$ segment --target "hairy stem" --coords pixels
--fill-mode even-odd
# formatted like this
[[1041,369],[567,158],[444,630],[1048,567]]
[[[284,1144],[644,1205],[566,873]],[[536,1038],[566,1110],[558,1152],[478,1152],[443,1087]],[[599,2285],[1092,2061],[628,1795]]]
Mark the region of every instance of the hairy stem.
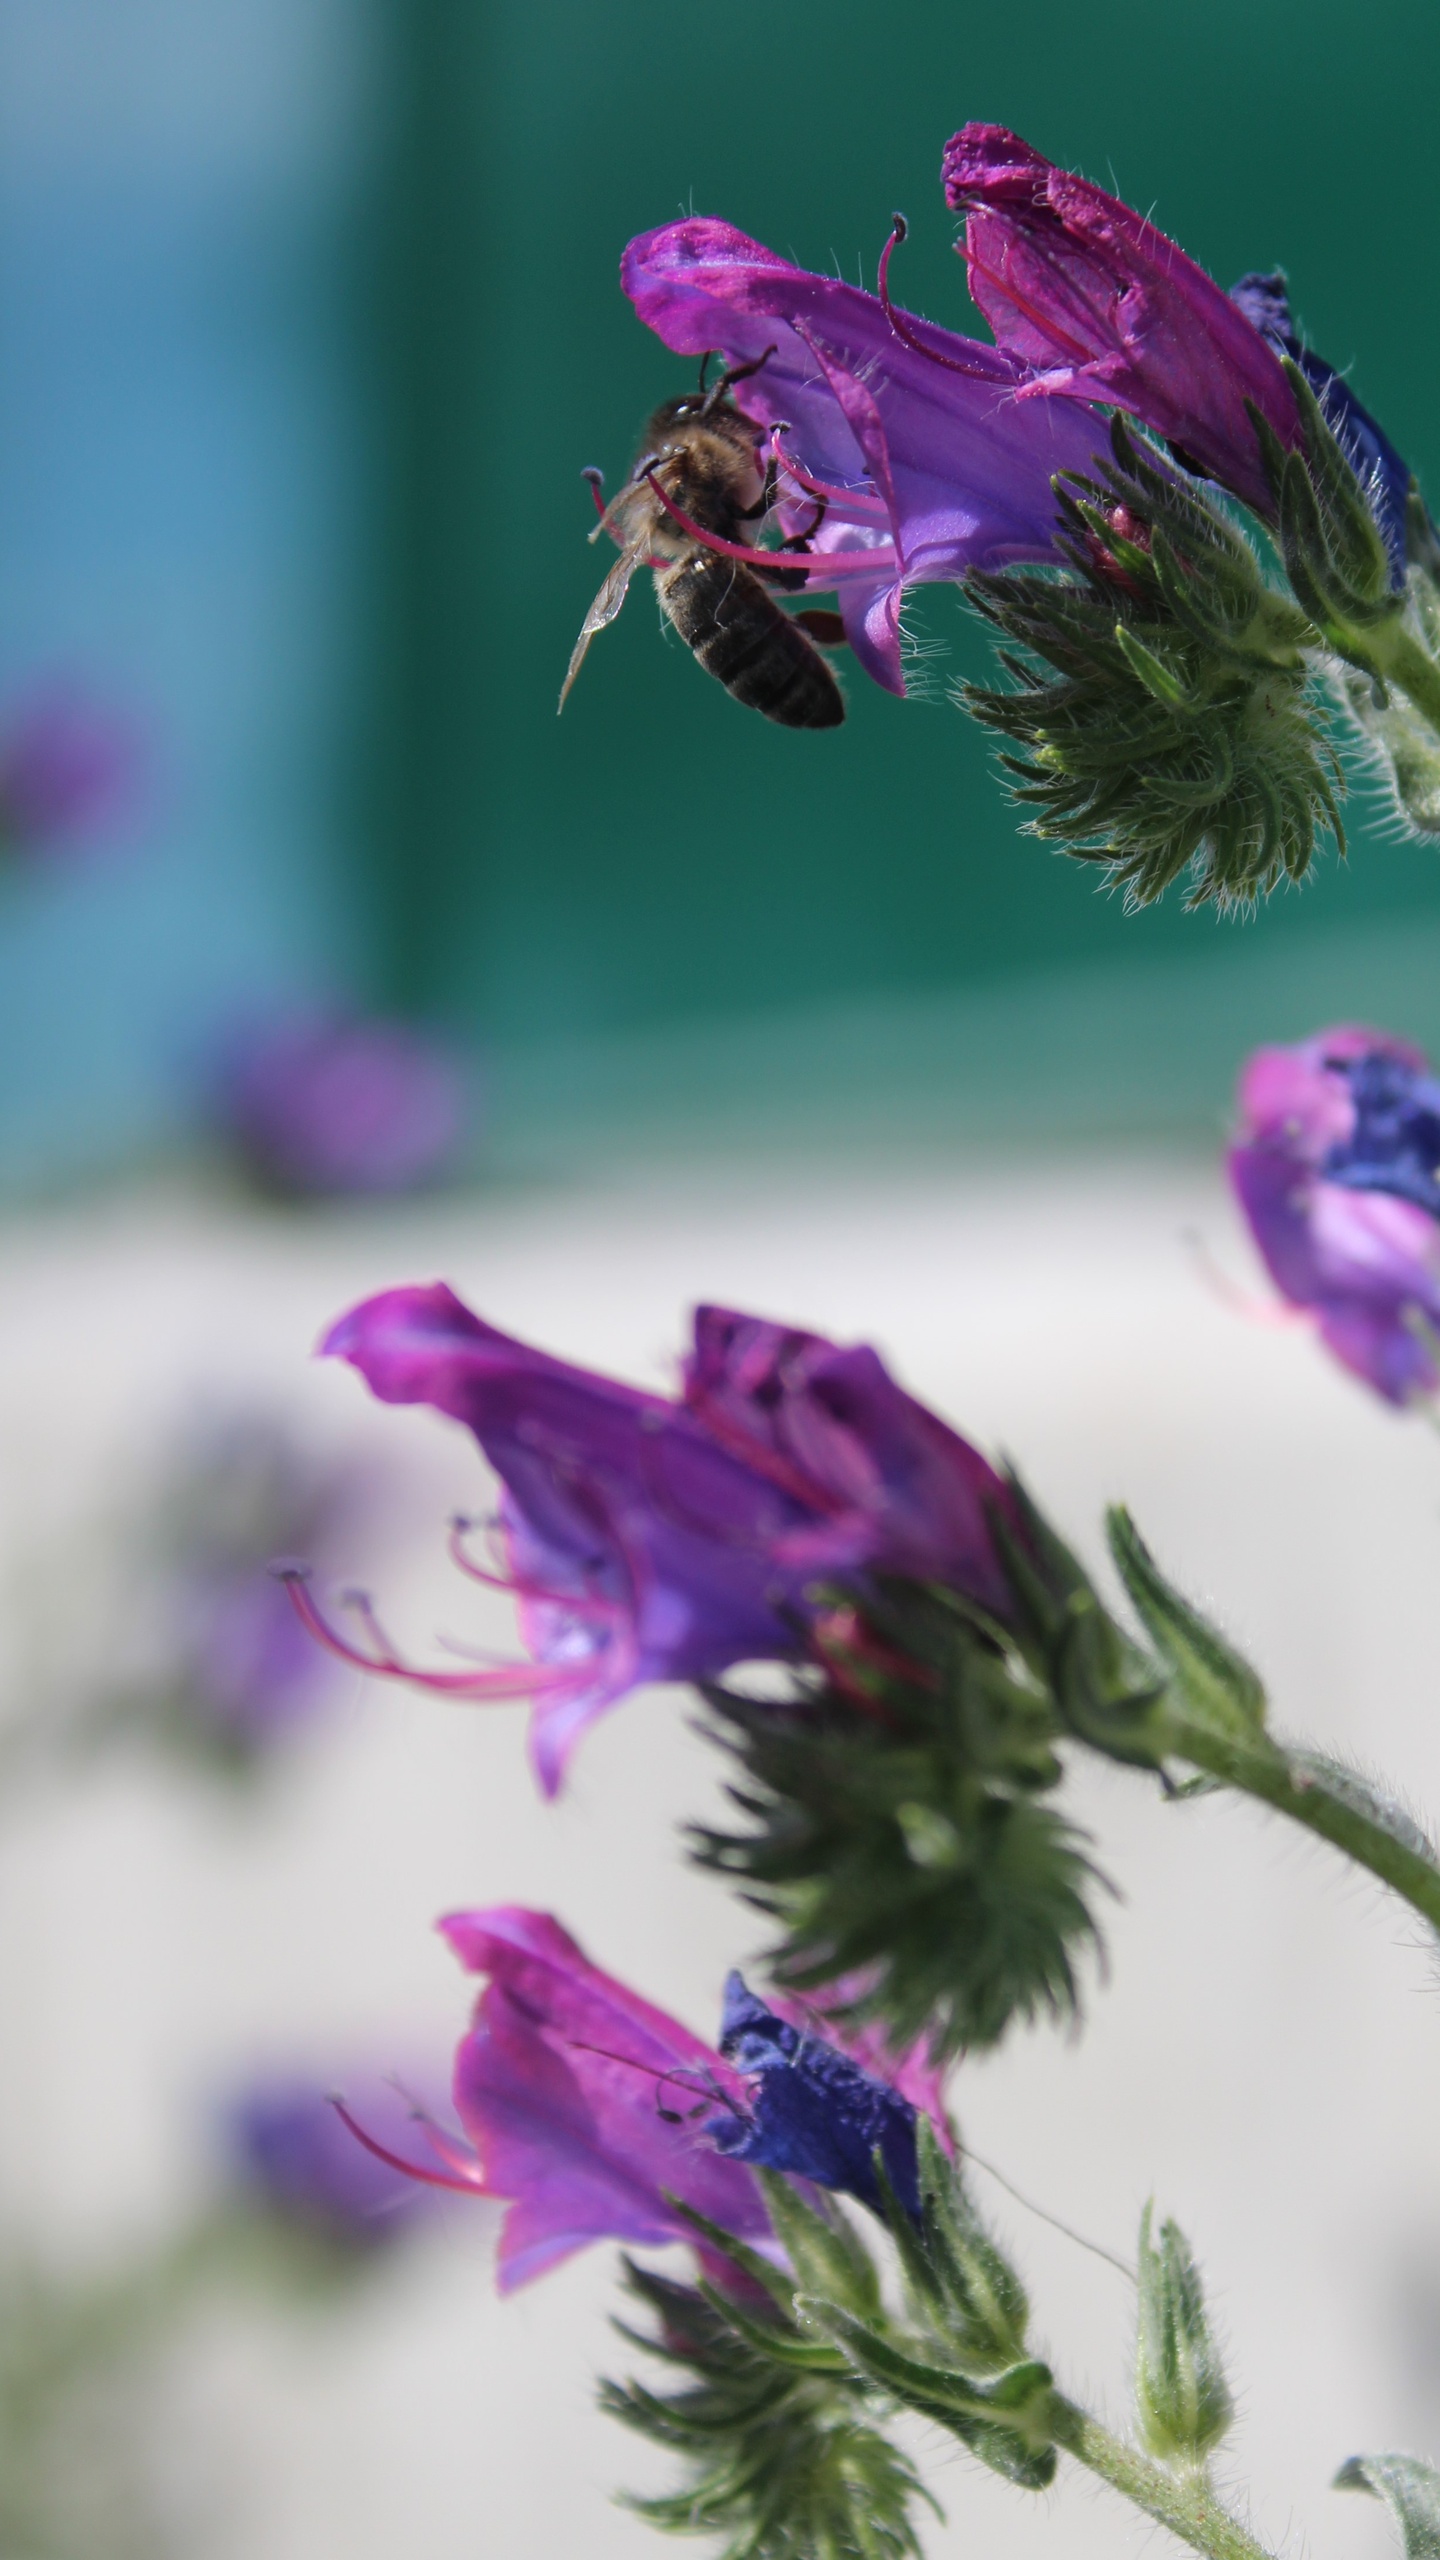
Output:
[[1383,656],[1386,674],[1403,690],[1433,729],[1440,733],[1440,669],[1424,648],[1400,625],[1387,635]]
[[1265,2548],[1218,2503],[1205,2472],[1199,2468],[1183,2473],[1169,2471],[1116,2436],[1062,2394],[1055,2393],[1051,2405],[1054,2440],[1076,2459],[1152,2518],[1210,2560],[1271,2560]]
[[1187,1720],[1177,1734],[1177,1747],[1195,1766],[1284,1814],[1334,1845],[1401,1896],[1440,1935],[1440,1866],[1416,1834],[1414,1841],[1405,1838],[1403,1816],[1387,1822],[1344,1785],[1340,1772],[1332,1781],[1324,1770],[1293,1758],[1265,1736],[1249,1742],[1224,1737]]

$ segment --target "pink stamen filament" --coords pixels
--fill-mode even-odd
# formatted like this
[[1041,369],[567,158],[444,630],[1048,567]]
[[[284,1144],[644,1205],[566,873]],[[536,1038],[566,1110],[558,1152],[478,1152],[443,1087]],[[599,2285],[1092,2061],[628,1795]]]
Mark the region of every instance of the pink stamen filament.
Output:
[[349,2131],[370,2154],[391,2168],[412,2179],[451,2191],[473,2196],[485,2192],[482,2173],[477,2162],[474,2175],[450,2175],[408,2160],[379,2142],[362,2126],[342,2100],[333,2097],[330,2102]]
[[1314,1316],[1314,1307],[1263,1299],[1234,1280],[1212,1255],[1204,1238],[1192,1230],[1185,1239],[1201,1279],[1219,1303],[1245,1320],[1263,1329],[1288,1329],[1304,1323]]
[[778,424],[771,432],[766,449],[780,467],[807,494],[828,501],[840,511],[871,518],[878,523],[889,524],[889,512],[880,498],[869,493],[855,490],[815,477],[785,452],[779,441],[781,430]]
[[810,554],[790,553],[733,543],[711,532],[683,511],[661,488],[653,466],[644,475],[666,512],[699,545],[720,555],[773,572],[777,570],[797,571],[817,580],[822,589],[839,583],[839,577],[899,570],[902,565],[897,552],[889,545],[867,550]]
[[908,226],[902,215],[893,216],[892,229],[878,264],[878,295],[887,319],[894,333],[911,351],[943,368],[971,379],[986,378],[986,369],[942,353],[929,345],[914,332],[908,315],[898,309],[891,300],[888,282],[889,264],[895,248],[908,237]]
[[544,1664],[532,1661],[454,1673],[426,1669],[404,1662],[386,1637],[368,1601],[357,1594],[351,1601],[375,1648],[370,1654],[347,1642],[318,1608],[300,1571],[288,1571],[280,1575],[302,1624],[317,1641],[340,1660],[374,1675],[407,1681],[435,1692],[465,1698],[500,1701],[576,1689],[589,1684],[594,1675],[593,1663]]
[[463,1543],[473,1524],[463,1518],[452,1520],[447,1545],[452,1560],[469,1579],[522,1601],[556,1607],[590,1619],[593,1623],[619,1627],[629,1615],[623,1603],[602,1599],[599,1595],[554,1589],[514,1572],[495,1572],[476,1564]]

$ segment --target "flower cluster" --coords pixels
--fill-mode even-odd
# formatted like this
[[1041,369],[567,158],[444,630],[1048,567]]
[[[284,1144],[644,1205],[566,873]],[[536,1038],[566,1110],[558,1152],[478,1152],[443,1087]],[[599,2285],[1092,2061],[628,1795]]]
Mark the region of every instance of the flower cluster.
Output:
[[[676,353],[724,355],[730,396],[753,428],[766,482],[758,512],[783,545],[783,584],[836,592],[844,634],[865,672],[892,692],[904,692],[903,606],[915,585],[958,582],[1009,642],[1010,694],[971,688],[967,707],[1023,751],[1006,760],[1033,828],[1108,866],[1140,902],[1189,868],[1192,897],[1231,905],[1305,872],[1326,829],[1338,833],[1339,768],[1329,713],[1385,772],[1404,818],[1424,832],[1440,826],[1440,544],[1407,465],[1347,384],[1294,330],[1284,275],[1250,273],[1228,294],[1151,222],[1000,126],[968,124],[945,147],[941,174],[947,203],[962,216],[969,291],[994,333],[994,346],[943,328],[894,304],[887,271],[905,226],[897,216],[874,294],[794,265],[723,220],[691,216],[637,237],[623,253],[621,282],[640,316]],[[1292,592],[1278,592],[1223,501],[1245,508],[1278,543]],[[777,576],[777,553],[761,543],[719,546]],[[1144,439],[1112,441],[1119,412]]]
[[533,1697],[532,1758],[545,1791],[556,1792],[575,1742],[596,1717],[642,1682],[710,1680],[741,1661],[801,1661],[828,1585],[859,1574],[942,1578],[998,1612],[1007,1600],[993,1529],[1011,1499],[986,1460],[895,1383],[874,1351],[712,1307],[699,1310],[680,1395],[669,1399],[571,1366],[497,1331],[441,1286],[394,1290],[360,1305],[333,1327],[322,1348],[351,1362],[384,1402],[428,1404],[470,1428],[502,1485],[495,1567],[475,1562],[466,1521],[457,1524],[453,1550],[464,1571],[513,1591],[530,1659],[507,1666],[425,1672],[402,1659],[369,1618],[369,1647],[349,1644],[296,1583],[296,1601],[318,1634],[365,1668],[471,1699]]
[[[606,2408],[689,2463],[688,2485],[641,2508],[667,2529],[723,2531],[731,2560],[826,2548],[853,2560],[914,2560],[917,2476],[886,2430],[897,2407],[937,2424],[1009,2480],[1036,2490],[1094,2439],[1028,2346],[1024,2287],[974,2211],[945,2101],[945,2068],[1030,2015],[1076,2009],[1076,1956],[1097,1938],[1088,1846],[1047,1801],[1071,1742],[1159,1775],[1169,1790],[1240,1786],[1355,1855],[1440,1920],[1440,1858],[1410,1817],[1351,1770],[1274,1741],[1256,1673],[1164,1575],[1123,1511],[1110,1517],[1111,1553],[1145,1640],[1126,1634],[1022,1488],[900,1388],[874,1352],[736,1311],[701,1308],[675,1396],[650,1394],[515,1342],[439,1286],[390,1291],[345,1315],[325,1341],[388,1403],[425,1402],[470,1429],[501,1483],[497,1569],[477,1565],[461,1523],[456,1560],[517,1596],[530,1658],[506,1667],[423,1673],[403,1662],[363,1603],[364,1643],[340,1638],[300,1580],[291,1585],[303,1621],[356,1663],[460,1697],[536,1696],[533,1756],[551,1792],[584,1725],[643,1679],[683,1679],[701,1688],[743,1776],[731,1791],[741,1828],[693,1834],[694,1854],[783,1924],[763,1993],[732,1971],[711,2042],[597,1965],[552,1914],[507,1905],[451,1913],[440,1932],[482,1989],[454,2060],[452,2129],[417,2106],[397,2135],[366,2102],[321,2119],[310,2092],[262,2092],[241,2128],[254,2175],[288,2216],[363,2249],[396,2181],[501,2206],[496,2277],[509,2293],[598,2241],[693,2252],[692,2280],[628,2260],[627,2282],[656,2325],[625,2333],[678,2378],[673,2392],[606,2384]],[[1234,1180],[1282,1289],[1313,1311],[1331,1348],[1397,1402],[1434,1383],[1440,1088],[1417,1051],[1378,1034],[1344,1028],[1250,1062]],[[1234,2413],[1187,2243],[1147,2213],[1141,2228],[1136,2404],[1149,2453],[1193,2478]],[[757,1657],[779,1672],[767,1692],[720,1676]],[[863,2215],[889,2233],[895,2282],[883,2286]],[[333,2149],[342,2134],[359,2146],[351,2175]]]
[[[357,2117],[368,2150],[415,2179],[506,2202],[497,2258],[500,2288],[513,2291],[592,2242],[613,2237],[646,2247],[697,2239],[696,2215],[733,2237],[770,2249],[775,2241],[756,2169],[778,2170],[877,2204],[876,2151],[905,2210],[919,2214],[916,2111],[923,2102],[947,2148],[952,2142],[934,2078],[919,2055],[880,2060],[872,2038],[847,2052],[842,2028],[816,2029],[817,2012],[765,2006],[732,1974],[715,2047],[593,1964],[559,1922],[548,1914],[505,1907],[449,1915],[440,1930],[466,1969],[487,1979],[470,2029],[457,2052],[452,2099],[467,2141],[459,2144],[422,2117],[429,2157],[395,2154]],[[700,2237],[700,2262],[723,2281],[733,2280],[733,2263]]]

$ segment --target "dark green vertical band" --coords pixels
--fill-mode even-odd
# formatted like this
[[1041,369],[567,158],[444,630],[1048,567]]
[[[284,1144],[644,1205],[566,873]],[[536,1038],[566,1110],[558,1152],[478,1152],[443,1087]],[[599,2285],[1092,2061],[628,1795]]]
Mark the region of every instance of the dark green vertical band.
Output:
[[386,139],[368,284],[378,497],[370,684],[358,747],[360,836],[367,852],[373,919],[371,994],[381,1007],[425,1014],[443,1002],[447,952],[479,923],[486,858],[485,755],[488,603],[482,500],[487,406],[496,397],[489,352],[495,324],[495,281],[486,253],[495,225],[487,128],[492,108],[494,12],[477,0],[392,0],[386,51]]

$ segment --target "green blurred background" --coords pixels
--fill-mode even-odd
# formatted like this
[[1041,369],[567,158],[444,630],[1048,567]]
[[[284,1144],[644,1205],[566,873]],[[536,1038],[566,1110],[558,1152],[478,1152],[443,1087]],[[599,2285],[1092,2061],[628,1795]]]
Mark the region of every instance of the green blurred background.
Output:
[[[271,100],[296,166],[262,150],[209,231],[195,211],[237,88],[207,57],[176,109],[178,193],[137,105],[130,192],[98,184],[80,124],[53,167],[4,180],[12,338],[29,254],[53,298],[55,204],[90,299],[50,317],[72,348],[48,409],[0,414],[1,528],[19,562],[3,642],[12,665],[34,641],[83,635],[132,667],[169,631],[152,698],[177,731],[206,666],[218,708],[188,736],[154,869],[57,923],[25,921],[0,968],[0,1155],[142,1143],[175,1118],[178,1065],[240,997],[334,991],[443,1025],[490,1054],[497,1157],[594,1142],[601,1123],[734,1121],[934,1115],[947,1127],[1216,1125],[1239,1048],[1337,1010],[1372,1012],[1440,1037],[1440,848],[1402,843],[1375,794],[1351,801],[1351,857],[1252,921],[1124,912],[1086,870],[1019,836],[982,738],[947,698],[986,650],[954,592],[922,591],[929,699],[897,704],[852,672],[842,733],[792,737],[739,710],[659,628],[644,586],[594,651],[562,722],[554,702],[573,637],[600,573],[581,465],[623,472],[647,409],[677,386],[676,361],[637,324],[615,281],[624,239],[685,209],[721,213],[795,258],[870,282],[894,206],[912,219],[899,289],[937,320],[973,325],[937,175],[943,141],[967,117],[1000,119],[1148,210],[1225,284],[1250,265],[1287,265],[1298,313],[1440,497],[1440,345],[1429,319],[1440,20],[1432,0],[1210,0],[1202,10],[1109,0],[990,9],[932,0],[888,12],[843,0],[805,18],[742,0],[721,11],[573,0],[308,0],[289,11],[214,0],[237,45],[284,62]],[[147,588],[114,529],[138,521],[125,434],[65,436],[134,373],[159,401],[165,365],[100,290],[128,218],[142,278],[189,240],[202,285],[167,309],[197,382],[190,446],[242,433],[270,457],[234,530],[235,559],[176,628],[171,586]],[[183,517],[184,471],[148,490],[156,541],[194,567],[218,517]],[[134,40],[183,91],[187,44],[157,0],[122,0]],[[238,596],[251,617],[244,734],[227,668]],[[0,27],[43,46],[41,0],[4,0]],[[54,39],[61,83],[86,76]]]
[[[980,735],[946,699],[949,681],[984,661],[984,645],[954,592],[924,591],[929,700],[897,704],[854,674],[842,733],[794,738],[741,711],[694,667],[642,594],[594,652],[561,723],[553,703],[569,645],[598,577],[581,464],[622,471],[648,406],[677,386],[677,367],[619,296],[614,266],[627,236],[686,209],[722,214],[798,260],[870,283],[894,205],[912,218],[900,291],[935,319],[976,328],[937,175],[942,142],[967,117],[1001,120],[1149,211],[1225,283],[1249,266],[1285,263],[1308,333],[1357,383],[1433,488],[1440,338],[1417,322],[1436,238],[1432,143],[1440,91],[1440,14],[1421,0],[1390,0],[1362,15],[1334,0],[1212,0],[1204,9],[1033,0],[1009,10],[927,0],[889,11],[842,0],[805,21],[743,1],[722,11],[554,0],[479,12],[464,0],[406,0],[403,148],[384,222],[392,505],[377,716],[387,758],[372,845],[379,890],[375,991],[529,1046],[853,1001],[988,993],[976,1019],[999,1031],[994,991],[1008,987],[1031,1040],[1058,995],[1051,972],[1084,972],[1094,994],[1092,1036],[1130,1057],[1181,994],[1263,1028],[1266,956],[1328,1001],[1346,1002],[1344,949],[1360,938],[1359,1003],[1394,969],[1409,995],[1417,930],[1440,925],[1440,850],[1401,843],[1370,795],[1353,811],[1351,860],[1247,923],[1164,909],[1129,918],[1088,871],[1019,836]],[[1089,1008],[1060,1005],[1071,1033]]]

